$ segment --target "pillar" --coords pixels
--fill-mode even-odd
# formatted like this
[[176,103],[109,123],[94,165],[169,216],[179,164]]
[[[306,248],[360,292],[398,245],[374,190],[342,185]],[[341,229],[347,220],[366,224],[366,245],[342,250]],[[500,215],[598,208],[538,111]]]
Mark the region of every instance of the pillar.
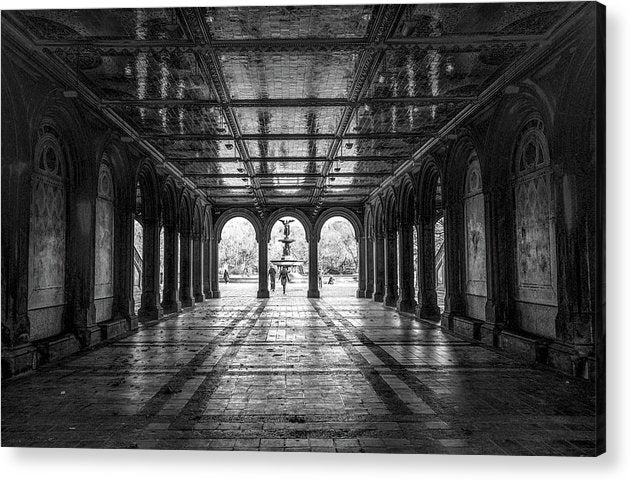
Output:
[[385,280],[385,271],[384,260],[385,248],[383,235],[380,233],[375,235],[373,246],[374,274],[374,285],[373,300],[377,302],[383,302],[384,298]]
[[459,214],[464,212],[461,203],[445,203],[444,214],[444,251],[445,255],[444,266],[444,283],[445,289],[444,310],[441,316],[441,324],[448,329],[453,329],[453,324],[452,320],[454,315],[461,315],[465,313],[465,299],[462,287],[463,286],[462,275],[463,271],[460,266],[465,261],[460,257],[464,254],[463,249],[459,249],[459,246],[456,240],[462,236],[464,221]]
[[165,226],[164,229],[164,281],[162,306],[165,313],[172,313],[181,310],[181,304],[179,300],[178,293],[179,280],[178,279],[178,241],[176,228],[172,226]]
[[374,253],[374,240],[370,237],[366,237],[365,263],[366,271],[366,285],[365,298],[372,298],[374,291],[374,261],[373,257]]
[[358,289],[356,293],[356,298],[364,298],[366,295],[366,259],[365,261],[366,253],[366,236],[361,236],[359,240],[358,247]]
[[418,317],[434,319],[440,316],[440,310],[437,304],[436,284],[435,275],[435,252],[434,223],[431,216],[423,216],[419,218],[418,229],[418,247],[419,251],[418,256],[418,296],[419,304],[417,308]]
[[384,305],[387,306],[396,307],[398,298],[398,293],[397,240],[397,233],[396,229],[389,229],[386,231],[385,244],[385,288]]
[[258,246],[258,265],[259,287],[257,293],[257,298],[269,298],[268,279],[268,243],[267,243],[264,235],[259,235]]
[[192,289],[195,302],[199,303],[204,301],[204,296],[202,282],[202,274],[203,258],[201,234],[194,234],[192,238],[193,253],[192,256],[192,271],[193,285]]
[[212,266],[211,259],[211,242],[210,238],[206,238],[202,240],[203,258],[202,271],[203,285],[203,289],[204,297],[208,299],[212,298],[211,279]]
[[194,301],[192,295],[192,272],[191,268],[192,246],[192,239],[190,233],[183,232],[180,236],[180,254],[181,258],[180,263],[180,299],[182,307],[189,307],[194,306]]
[[219,280],[218,265],[218,241],[216,235],[211,238],[210,242],[211,254],[211,263],[210,261],[211,269],[211,290],[213,298],[220,298]]
[[416,304],[414,292],[414,272],[413,239],[412,226],[402,223],[399,227],[398,235],[399,263],[399,285],[400,291],[397,303],[397,309],[402,312],[415,313]]
[[141,306],[138,313],[139,317],[142,321],[155,320],[162,316],[162,307],[160,306],[159,275],[160,263],[159,259],[160,253],[159,245],[160,241],[159,232],[159,222],[157,219],[145,218],[143,221],[143,270],[142,279],[143,289],[141,297]]
[[320,296],[318,281],[318,244],[316,235],[312,234],[309,240],[309,266],[308,287],[307,298],[319,298]]

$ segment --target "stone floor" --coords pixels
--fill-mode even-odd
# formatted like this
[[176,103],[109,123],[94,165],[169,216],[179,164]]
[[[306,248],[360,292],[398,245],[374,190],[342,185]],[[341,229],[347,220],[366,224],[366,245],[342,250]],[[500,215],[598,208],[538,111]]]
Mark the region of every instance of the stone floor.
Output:
[[331,297],[313,301],[300,296],[275,295],[269,300],[250,299],[236,287],[231,293],[106,346],[41,369],[37,373],[6,382],[2,389],[2,446],[140,448],[238,450],[547,455],[591,455],[594,451],[594,398],[590,384],[520,364],[497,353],[453,337],[432,326],[399,315],[377,303],[350,297]]

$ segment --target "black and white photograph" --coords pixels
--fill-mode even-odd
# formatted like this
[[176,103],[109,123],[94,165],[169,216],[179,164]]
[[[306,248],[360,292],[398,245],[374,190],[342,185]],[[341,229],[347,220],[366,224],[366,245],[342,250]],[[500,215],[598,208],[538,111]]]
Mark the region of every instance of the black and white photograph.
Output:
[[444,455],[596,457],[606,452],[605,356],[605,6],[597,2],[415,3],[265,3],[189,6],[57,8],[52,1],[43,9],[3,9],[1,15],[2,374],[1,447],[175,451],[305,452]]

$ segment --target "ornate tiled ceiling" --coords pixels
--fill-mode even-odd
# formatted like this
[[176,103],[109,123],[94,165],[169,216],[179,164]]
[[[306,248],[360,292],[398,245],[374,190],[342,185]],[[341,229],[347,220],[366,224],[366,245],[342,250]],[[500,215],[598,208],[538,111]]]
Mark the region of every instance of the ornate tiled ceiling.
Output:
[[529,3],[307,6],[80,10],[42,10],[3,12],[3,20],[13,23],[67,73],[67,77],[98,98],[100,106],[134,132],[219,206],[236,204],[266,206],[358,204],[457,117],[483,97],[486,89],[505,74],[507,68],[538,47],[578,7],[574,3]]

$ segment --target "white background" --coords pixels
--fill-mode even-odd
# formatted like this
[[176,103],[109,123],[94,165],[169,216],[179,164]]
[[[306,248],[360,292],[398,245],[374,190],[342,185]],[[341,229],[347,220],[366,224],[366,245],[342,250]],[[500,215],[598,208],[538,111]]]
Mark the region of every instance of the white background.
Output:
[[[630,305],[623,302],[631,298],[629,278],[631,273],[629,220],[631,216],[631,154],[628,141],[631,137],[629,90],[631,83],[631,0],[605,0],[607,15],[607,250],[608,345],[607,374],[608,423],[607,453],[599,458],[569,458],[351,454],[327,454],[124,450],[0,449],[0,474],[6,480],[36,480],[50,482],[78,480],[94,482],[140,480],[187,482],[194,479],[218,481],[251,480],[255,482],[289,480],[302,482],[336,480],[397,481],[410,480],[444,481],[464,479],[468,482],[496,480],[510,481],[587,480],[631,480],[631,454],[629,412],[631,408],[630,385],[631,376],[630,347],[625,340],[631,340]],[[377,2],[265,1],[214,2],[210,0],[160,1],[132,0],[62,1],[0,0],[0,9],[49,8],[99,8],[244,5],[339,3],[373,3]]]

